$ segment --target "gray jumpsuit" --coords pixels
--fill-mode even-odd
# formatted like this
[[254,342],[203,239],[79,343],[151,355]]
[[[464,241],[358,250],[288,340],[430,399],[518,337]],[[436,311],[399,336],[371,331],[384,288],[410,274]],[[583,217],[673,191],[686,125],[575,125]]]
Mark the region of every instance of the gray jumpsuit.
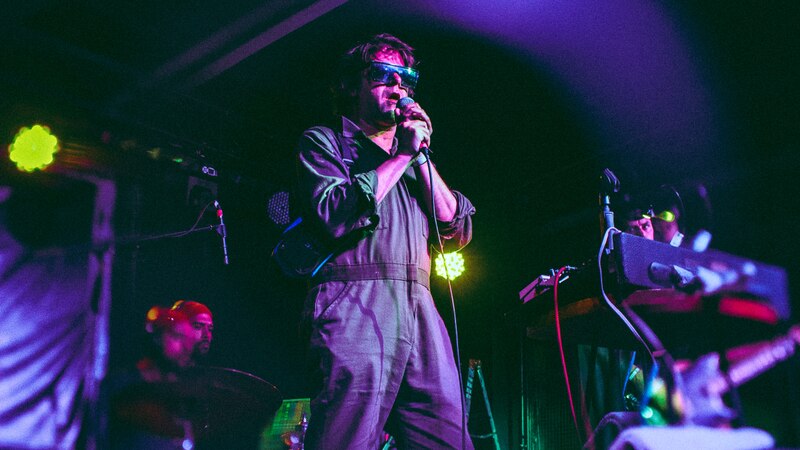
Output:
[[[339,238],[368,229],[373,230],[330,260],[313,279],[306,301],[306,313],[312,316],[311,347],[319,356],[324,379],[322,391],[312,402],[311,418],[306,437],[306,449],[372,449],[378,447],[384,428],[394,435],[400,448],[462,448],[462,410],[458,376],[448,333],[435,307],[429,288],[430,265],[429,220],[413,169],[409,169],[378,205],[375,201],[374,192],[377,182],[376,167],[390,157],[344,116],[341,131],[316,126],[305,132],[299,143],[298,192],[304,217],[316,222],[329,237]],[[457,200],[457,213],[451,222],[439,222],[440,233],[452,251],[465,245],[471,240],[474,207],[460,192],[452,191]],[[466,449],[473,448],[466,434]],[[342,160],[344,155],[352,156],[352,162]]]

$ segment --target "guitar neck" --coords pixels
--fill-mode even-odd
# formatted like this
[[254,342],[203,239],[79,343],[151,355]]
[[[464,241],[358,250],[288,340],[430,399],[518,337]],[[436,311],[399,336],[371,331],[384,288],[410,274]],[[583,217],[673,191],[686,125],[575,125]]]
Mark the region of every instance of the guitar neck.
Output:
[[776,340],[768,344],[754,354],[731,366],[728,372],[728,377],[720,376],[715,377],[708,385],[708,391],[712,393],[722,395],[732,388],[737,387],[775,366],[776,364],[789,358],[794,354],[794,348],[795,340],[790,335]]

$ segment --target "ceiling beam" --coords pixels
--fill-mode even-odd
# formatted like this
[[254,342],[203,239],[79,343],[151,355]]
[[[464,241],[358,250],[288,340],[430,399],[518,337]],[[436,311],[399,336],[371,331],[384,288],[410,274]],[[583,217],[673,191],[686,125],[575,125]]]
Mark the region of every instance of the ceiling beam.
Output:
[[191,76],[182,87],[186,90],[199,86],[211,80],[242,61],[296,30],[324,15],[347,2],[349,0],[321,0],[314,3],[307,8],[295,14],[263,32],[254,38],[208,65]]
[[233,41],[239,38],[289,8],[293,2],[289,0],[267,2],[259,8],[249,12],[233,22],[223,27],[179,55],[164,63],[152,72],[153,73],[139,84],[139,88],[150,88],[155,86],[178,73],[187,69],[201,60],[229,45]]

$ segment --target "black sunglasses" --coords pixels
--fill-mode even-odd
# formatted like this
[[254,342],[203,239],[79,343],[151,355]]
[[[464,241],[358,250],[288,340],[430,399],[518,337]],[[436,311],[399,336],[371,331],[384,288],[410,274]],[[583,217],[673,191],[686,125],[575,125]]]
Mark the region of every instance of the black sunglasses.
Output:
[[375,82],[389,84],[393,82],[395,74],[399,75],[403,87],[415,89],[419,76],[417,69],[380,62],[373,61],[370,64],[368,75],[370,80]]

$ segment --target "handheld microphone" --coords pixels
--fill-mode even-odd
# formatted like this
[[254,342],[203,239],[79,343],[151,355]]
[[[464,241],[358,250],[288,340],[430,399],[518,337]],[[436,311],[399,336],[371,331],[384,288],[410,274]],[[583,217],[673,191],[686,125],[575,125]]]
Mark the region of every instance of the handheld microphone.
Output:
[[413,98],[409,97],[404,97],[397,101],[397,108],[402,109],[403,109],[408,106],[415,103],[415,99],[414,101]]
[[[401,110],[415,103],[416,103],[414,99],[410,97],[404,97],[399,99],[397,103],[397,108],[401,109]],[[425,154],[426,156],[429,155],[430,150],[429,149],[427,143],[423,142],[420,146],[419,150]]]
[[226,228],[224,222],[223,215],[223,211],[218,201],[214,200],[214,205],[217,211],[217,215],[219,219],[220,224],[217,229],[217,233],[222,237],[222,243],[224,259],[224,264],[227,265],[229,264],[229,260],[228,256],[226,238]]

